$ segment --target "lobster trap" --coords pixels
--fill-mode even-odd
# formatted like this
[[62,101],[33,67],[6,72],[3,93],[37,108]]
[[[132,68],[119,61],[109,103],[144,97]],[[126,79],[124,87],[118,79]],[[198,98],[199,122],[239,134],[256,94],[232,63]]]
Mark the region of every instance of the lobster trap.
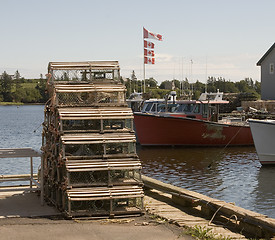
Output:
[[50,62],[48,66],[49,82],[51,83],[60,82],[67,83],[78,82],[80,81],[86,83],[101,83],[99,82],[107,83],[111,83],[116,82],[120,80],[120,69],[118,61],[89,61],[85,62]]
[[56,106],[116,106],[125,106],[125,94],[126,88],[122,85],[116,85],[112,86],[108,85],[84,84],[75,84],[70,85],[60,84],[53,86],[54,90],[53,101]]
[[65,163],[66,171],[65,171],[67,182],[66,181],[67,187],[83,187],[84,185],[95,186],[107,186],[132,185],[142,185],[141,174],[141,164],[138,158],[123,158],[91,159],[73,159],[67,158]]
[[64,194],[63,203],[63,207],[67,213],[71,216],[109,216],[134,214],[138,214],[142,211],[143,207],[143,200],[144,194],[142,188],[137,186],[120,186],[116,187],[108,188],[100,187],[96,187],[88,189],[86,188],[80,188],[69,190]]
[[44,194],[46,199],[51,202],[58,208],[70,216],[110,216],[136,214],[143,214],[143,195],[141,173],[141,164],[136,153],[136,140],[133,125],[133,113],[127,106],[125,100],[125,88],[120,82],[118,62],[114,61],[65,63],[49,63],[48,82],[48,90],[50,94],[50,98],[45,108],[42,138]]

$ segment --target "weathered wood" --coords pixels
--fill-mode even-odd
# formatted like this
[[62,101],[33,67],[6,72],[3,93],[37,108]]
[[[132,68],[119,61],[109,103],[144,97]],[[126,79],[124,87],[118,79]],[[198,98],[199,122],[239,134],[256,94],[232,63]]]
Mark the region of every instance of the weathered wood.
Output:
[[61,120],[67,120],[88,119],[133,119],[133,114],[131,109],[129,108],[118,108],[104,109],[100,108],[100,109],[89,108],[85,108],[81,107],[83,108],[61,108],[57,110]]
[[74,69],[84,70],[97,69],[95,70],[102,69],[119,69],[119,65],[118,61],[89,61],[85,62],[49,62],[48,67],[49,71],[54,70],[67,70],[71,69],[76,70]]
[[41,155],[40,153],[36,151],[31,148],[9,148],[5,149],[0,149],[0,158],[12,158],[35,157],[40,157]]
[[[232,216],[236,216],[238,221],[241,223],[238,227],[247,227],[243,229],[251,232],[254,228],[254,234],[260,237],[265,236],[275,235],[275,219],[268,218],[266,215],[261,214],[248,210],[242,208],[226,202],[217,200],[195,192],[184,189],[168,184],[162,182],[148,177],[143,175],[142,178],[145,186],[150,188],[159,190],[168,193],[172,195],[171,199],[176,203],[182,206],[187,206],[194,207],[200,205],[201,207],[201,213],[209,217],[217,215],[218,216],[224,216],[229,219]],[[261,235],[260,235],[258,228],[262,229]]]
[[[30,180],[29,179],[31,178],[31,174],[21,174],[19,175],[0,175],[0,182],[1,180],[10,179],[18,179],[22,178]],[[39,176],[37,174],[33,174],[33,177],[36,178]]]
[[233,239],[246,239],[244,235],[233,232],[225,227],[211,223],[211,227],[209,224],[209,220],[202,217],[198,215],[193,211],[185,211],[187,208],[182,209],[175,205],[172,200],[170,195],[156,190],[151,190],[153,191],[146,192],[145,199],[145,204],[146,210],[150,213],[177,225],[181,227],[193,227],[197,226],[204,227],[207,229],[211,229],[212,233]]
[[44,203],[43,194],[44,189],[43,188],[43,181],[41,184],[37,181],[36,180],[37,174],[33,174],[33,157],[41,157],[40,153],[30,148],[9,148],[7,149],[0,149],[0,158],[30,158],[30,174],[12,175],[1,175],[0,178],[0,182],[9,181],[22,181],[29,180],[30,182],[30,186],[31,190],[33,182],[38,188],[41,192],[41,205],[45,204]]

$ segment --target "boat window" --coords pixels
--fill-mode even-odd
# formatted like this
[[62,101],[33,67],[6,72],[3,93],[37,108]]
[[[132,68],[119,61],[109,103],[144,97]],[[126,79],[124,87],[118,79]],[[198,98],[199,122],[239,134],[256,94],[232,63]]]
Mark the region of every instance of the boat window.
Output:
[[184,104],[179,104],[177,108],[176,112],[183,112],[186,105]]
[[202,105],[203,107],[202,106],[203,111],[202,109],[203,113],[203,117],[206,117],[204,118],[208,117],[208,104],[204,104]]
[[157,112],[165,112],[165,105],[163,104],[159,104],[157,108]]
[[145,106],[145,111],[148,112],[149,112],[151,108],[153,103],[148,103],[146,107]]
[[185,112],[192,112],[193,105],[192,107],[192,105],[194,104],[186,104],[184,109],[182,110]]
[[200,105],[198,104],[179,104],[177,107],[176,112],[180,112],[189,113],[193,112],[194,113],[199,113],[200,111]]
[[169,104],[168,107],[168,112],[176,112],[177,106],[176,104]]
[[194,107],[193,112],[196,113],[200,113],[200,104],[196,104]]
[[156,110],[156,105],[158,104],[154,103],[151,109],[151,112],[155,112]]

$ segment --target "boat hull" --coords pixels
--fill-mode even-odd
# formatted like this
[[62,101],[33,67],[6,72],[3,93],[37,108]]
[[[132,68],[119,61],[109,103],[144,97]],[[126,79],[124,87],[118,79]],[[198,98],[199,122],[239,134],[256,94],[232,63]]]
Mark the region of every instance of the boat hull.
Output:
[[134,113],[134,121],[137,135],[140,145],[174,145],[197,146],[236,146],[253,145],[253,138],[249,126],[235,126],[227,124],[218,124],[218,123],[195,119],[169,116],[154,115],[143,113]]
[[250,119],[249,122],[251,129],[252,134],[254,141],[255,146],[260,162],[262,165],[275,164],[275,143],[274,139],[275,133],[275,121],[261,120],[254,120]]

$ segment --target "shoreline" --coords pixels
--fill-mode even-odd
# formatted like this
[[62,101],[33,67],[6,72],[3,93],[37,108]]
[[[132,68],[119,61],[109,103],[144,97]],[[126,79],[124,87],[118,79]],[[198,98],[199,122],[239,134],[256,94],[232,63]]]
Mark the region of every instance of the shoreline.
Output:
[[14,106],[29,105],[45,105],[45,103],[29,103],[15,102],[0,102],[0,106]]

